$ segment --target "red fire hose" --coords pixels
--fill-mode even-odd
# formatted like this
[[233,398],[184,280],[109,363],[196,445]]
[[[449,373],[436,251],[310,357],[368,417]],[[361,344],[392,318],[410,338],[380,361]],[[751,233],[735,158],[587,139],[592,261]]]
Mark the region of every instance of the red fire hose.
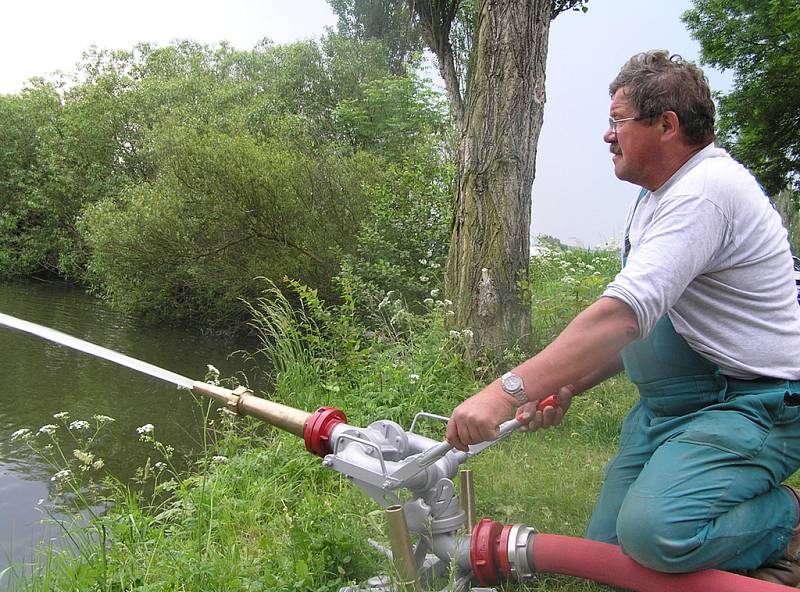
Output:
[[[527,565],[523,571],[529,573],[548,573],[566,575],[638,592],[784,592],[792,588],[723,571],[710,569],[694,573],[672,574],[657,572],[644,567],[622,553],[618,546],[580,538],[548,534],[533,534],[528,541],[517,541],[515,545],[510,545],[515,527],[484,518],[477,523],[472,533],[470,548],[470,563],[475,577],[481,585],[493,585],[513,579],[515,569],[520,574],[521,558]],[[524,552],[527,547],[527,558],[509,557],[512,550],[515,555],[518,549]]]
[[548,534],[536,534],[532,544],[532,554],[536,572],[568,575],[591,580],[608,585],[641,592],[784,592],[791,588],[723,571],[710,569],[689,574],[668,574],[653,571],[640,565],[622,553],[618,546],[572,537]]

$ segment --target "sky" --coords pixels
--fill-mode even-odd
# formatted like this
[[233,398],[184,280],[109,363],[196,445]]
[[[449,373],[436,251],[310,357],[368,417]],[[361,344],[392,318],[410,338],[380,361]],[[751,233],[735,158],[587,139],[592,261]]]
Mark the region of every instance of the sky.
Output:
[[[542,132],[538,142],[536,176],[533,188],[532,235],[549,234],[567,243],[589,247],[620,239],[625,213],[636,188],[615,178],[608,148],[603,142],[609,107],[608,85],[631,54],[650,49],[665,49],[697,62],[700,49],[680,21],[681,13],[692,6],[690,0],[590,0],[588,13],[570,12],[557,16],[551,27],[547,69],[547,101]],[[335,27],[336,19],[325,0],[138,0],[134,4],[94,0],[29,0],[6,3],[0,23],[0,55],[4,56],[0,76],[0,93],[18,93],[27,79],[60,70],[70,72],[89,46],[110,49],[131,49],[138,41],[164,45],[175,39],[192,39],[206,44],[226,40],[238,49],[249,49],[265,36],[278,43],[320,36],[326,26]],[[713,90],[729,91],[730,75],[705,68]]]

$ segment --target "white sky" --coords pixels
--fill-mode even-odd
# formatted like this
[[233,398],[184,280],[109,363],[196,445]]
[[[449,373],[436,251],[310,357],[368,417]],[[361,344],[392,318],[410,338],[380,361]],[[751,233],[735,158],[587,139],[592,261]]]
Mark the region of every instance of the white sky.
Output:
[[[700,49],[680,22],[680,14],[690,6],[690,0],[590,0],[588,13],[563,13],[552,24],[547,73],[547,98],[544,127],[538,143],[537,172],[533,190],[533,234],[551,234],[570,244],[592,246],[620,236],[623,219],[634,188],[615,179],[608,150],[602,139],[608,116],[608,85],[628,57],[641,50],[666,49],[697,61]],[[336,20],[325,0],[191,0],[139,0],[133,4],[98,0],[12,0],[5,3],[0,24],[0,55],[4,56],[0,76],[0,93],[17,93],[28,78],[59,70],[70,71],[90,45],[111,49],[127,49],[143,41],[164,45],[174,39],[189,38],[206,44],[226,40],[239,49],[248,49],[265,36],[278,43],[318,36],[326,26],[335,26]],[[713,89],[727,91],[730,78],[706,69]]]

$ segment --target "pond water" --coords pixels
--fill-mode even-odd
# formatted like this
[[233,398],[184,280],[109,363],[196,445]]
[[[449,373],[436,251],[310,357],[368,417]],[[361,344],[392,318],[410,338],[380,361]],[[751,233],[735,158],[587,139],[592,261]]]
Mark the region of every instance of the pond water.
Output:
[[[177,389],[174,385],[48,341],[0,326],[0,573],[11,563],[34,561],[38,542],[58,537],[57,528],[43,524],[56,469],[46,465],[21,440],[11,441],[11,434],[24,427],[36,431],[43,425],[60,423],[52,415],[67,411],[71,420],[91,420],[94,414],[115,418],[104,430],[105,436],[94,451],[106,462],[103,469],[125,482],[154,454],[152,448],[138,441],[137,427],[153,423],[158,440],[174,446],[180,456],[199,449],[202,430],[202,409],[191,392]],[[170,328],[147,326],[113,310],[78,289],[39,283],[0,284],[0,313],[42,325],[119,352],[195,380],[203,380],[209,363],[217,367],[225,377],[245,370],[245,361],[239,356],[229,357],[230,352],[250,347],[253,343],[235,342]]]

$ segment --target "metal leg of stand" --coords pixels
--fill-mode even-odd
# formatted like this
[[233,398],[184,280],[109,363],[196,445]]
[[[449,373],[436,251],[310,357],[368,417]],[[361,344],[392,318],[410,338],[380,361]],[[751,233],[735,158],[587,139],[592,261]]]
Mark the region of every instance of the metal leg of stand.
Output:
[[467,532],[471,533],[475,525],[475,503],[472,474],[471,469],[462,468],[459,473],[460,489],[460,504],[466,515],[467,521]]
[[385,513],[387,520],[391,549],[392,549],[394,565],[398,575],[398,590],[405,592],[421,592],[416,564],[403,508],[397,504],[386,508]]

